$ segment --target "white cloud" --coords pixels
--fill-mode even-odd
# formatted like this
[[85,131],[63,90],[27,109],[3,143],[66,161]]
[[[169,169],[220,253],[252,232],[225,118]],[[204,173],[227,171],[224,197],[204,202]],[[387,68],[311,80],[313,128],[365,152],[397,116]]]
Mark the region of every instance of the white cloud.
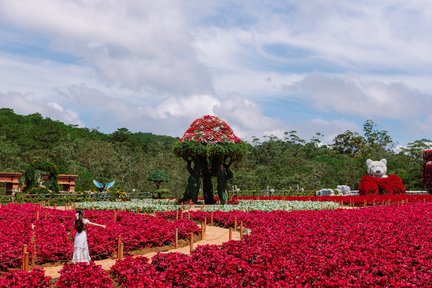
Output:
[[[126,127],[134,131],[144,131],[178,136],[196,118],[206,114],[215,114],[226,120],[241,137],[270,135],[283,136],[283,131],[298,130],[306,139],[315,132],[322,132],[328,138],[349,129],[356,129],[364,117],[391,121],[393,130],[430,134],[430,122],[424,121],[432,107],[432,85],[430,81],[432,58],[430,51],[432,40],[432,4],[426,0],[411,1],[393,0],[355,2],[351,1],[230,1],[141,1],[135,0],[113,1],[66,1],[42,0],[37,2],[0,0],[0,37],[4,40],[0,46],[1,104],[23,114],[38,112],[50,117],[110,132],[120,127]],[[311,104],[300,120],[287,117],[283,121],[265,113],[261,105],[269,105],[268,98],[295,97],[299,108]],[[14,100],[6,101],[6,96],[14,96]]]
[[5,1],[0,2],[0,16],[23,29],[28,29],[46,36],[51,40],[51,49],[69,53],[77,57],[95,71],[102,81],[109,85],[115,85],[129,89],[154,91],[159,94],[170,93],[186,93],[211,92],[211,83],[204,65],[197,60],[195,49],[191,46],[192,38],[188,30],[186,15],[179,3],[168,1],[147,2],[133,1],[108,2],[104,1],[65,1],[43,0],[38,2],[16,1],[11,2]]
[[327,120],[318,118],[314,118],[305,123],[302,124],[300,130],[305,135],[313,135],[318,132],[324,135],[321,140],[323,143],[330,144],[336,136],[348,130],[362,134],[361,129],[357,124],[351,121],[345,120],[344,119],[338,120]]
[[120,99],[113,98],[94,88],[82,84],[72,86],[65,90],[56,90],[56,97],[61,104],[79,112],[87,127],[101,127],[110,132],[121,127],[126,127],[133,131],[145,131],[162,134],[181,137],[194,119],[207,115],[216,115],[228,123],[239,137],[250,140],[252,136],[272,135],[283,136],[283,123],[264,115],[259,107],[252,101],[242,98],[229,98],[219,99],[211,95],[194,95],[183,98],[168,98],[161,102],[149,103],[145,105],[137,105],[125,102]]
[[372,118],[378,118],[409,119],[429,112],[432,108],[432,104],[430,100],[430,96],[424,94],[401,83],[364,82],[360,77],[355,76],[331,76],[319,73],[315,73],[307,76],[302,80],[290,86],[285,86],[285,91],[292,96],[301,98],[312,103],[313,107],[321,111],[334,112],[338,112],[347,115],[357,115]]
[[420,131],[423,134],[428,135],[428,137],[425,137],[431,139],[430,135],[432,134],[432,115],[429,115],[423,119],[416,121],[415,124],[416,130]]
[[10,92],[2,93],[0,90],[0,107],[5,107],[13,109],[16,113],[21,114],[27,115],[28,114],[39,113],[45,117],[49,117],[54,120],[60,120],[68,124],[74,124],[82,126],[82,122],[78,113],[65,107],[58,103],[54,102],[47,102],[37,97],[33,94],[22,94],[14,92]]
[[189,97],[176,99],[177,98],[170,98],[165,100],[161,103],[155,108],[143,108],[142,111],[148,114],[155,119],[164,119],[168,117],[192,117],[200,115],[214,114],[214,109],[221,105],[220,101],[213,96],[207,95],[194,95]]

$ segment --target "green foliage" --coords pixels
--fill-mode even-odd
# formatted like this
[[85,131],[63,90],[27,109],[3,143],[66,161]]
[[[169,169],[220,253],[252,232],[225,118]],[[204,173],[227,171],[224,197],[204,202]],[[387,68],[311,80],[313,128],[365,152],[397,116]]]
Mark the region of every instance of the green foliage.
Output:
[[157,199],[164,198],[165,198],[169,196],[170,192],[171,191],[167,188],[159,188],[154,191],[154,198],[159,198]]
[[[25,186],[23,191],[29,193],[46,193],[51,192],[58,193],[59,189],[57,182],[59,173],[58,168],[55,164],[49,162],[39,161],[33,161],[26,169],[24,174],[25,182]],[[41,184],[42,180],[42,176],[44,172],[48,172],[48,180]]]
[[123,200],[127,200],[128,198],[128,194],[123,190],[118,188],[116,189],[110,189],[108,192],[110,196],[109,197],[111,201],[119,199]]
[[386,130],[378,130],[374,121],[369,119],[364,124],[363,129],[367,146],[369,149],[369,151],[378,151],[383,150],[388,151],[394,147],[394,144],[391,137]]
[[174,149],[174,153],[178,156],[186,160],[190,157],[194,158],[198,156],[202,156],[209,159],[216,158],[226,158],[228,157],[235,161],[241,160],[248,151],[248,146],[245,142],[235,143],[223,143],[207,144],[194,141],[183,141],[175,144]]
[[239,142],[241,143],[219,143],[208,145],[206,147],[206,154],[207,158],[211,159],[212,158],[219,158],[221,159],[229,157],[233,161],[240,161],[244,156],[247,152],[248,146],[243,142]]
[[190,157],[194,158],[198,156],[206,156],[207,152],[206,149],[206,145],[195,141],[185,141],[183,142],[177,142],[174,146],[174,152],[177,156],[182,158],[186,160]]
[[164,182],[168,182],[169,180],[169,176],[166,171],[162,170],[156,170],[158,169],[151,171],[147,178],[148,181],[156,182],[160,182],[160,183]]
[[155,183],[146,179],[155,170],[164,170],[169,176],[169,182],[164,182],[164,189],[169,189],[171,195],[180,197],[185,190],[188,176],[183,158],[187,160],[189,156],[204,155],[209,158],[231,155],[235,160],[241,155],[242,161],[234,161],[231,169],[235,175],[228,183],[230,187],[237,185],[242,191],[256,191],[257,195],[262,194],[267,187],[295,195],[327,187],[334,188],[339,184],[349,185],[352,189],[356,189],[362,175],[366,173],[365,160],[387,158],[389,173],[399,174],[408,190],[422,190],[423,186],[421,182],[422,150],[431,147],[431,141],[427,139],[415,140],[399,152],[393,152],[391,139],[386,131],[379,130],[373,122],[367,122],[363,135],[349,131],[337,136],[330,147],[321,145],[319,133],[310,140],[301,139],[295,131],[286,132],[282,140],[272,135],[261,139],[255,137],[252,143],[205,145],[191,141],[179,142],[178,138],[156,135],[140,132],[134,133],[125,128],[121,128],[111,134],[103,134],[96,129],[80,128],[43,117],[38,113],[25,116],[17,115],[10,109],[2,108],[0,112],[0,171],[13,171],[23,173],[32,161],[52,163],[58,167],[58,173],[78,175],[76,186],[76,191],[88,191],[94,187],[92,180],[97,179],[102,182],[116,181],[116,188],[129,193],[134,189],[138,192],[155,191]]
[[152,182],[155,183],[156,187],[156,190],[159,190],[162,183],[170,181],[169,180],[169,176],[166,171],[157,169],[155,169],[150,172],[147,178],[147,180]]
[[360,135],[356,132],[353,132],[348,130],[343,133],[336,136],[333,141],[333,148],[340,153],[346,154],[354,156],[361,156],[360,153],[365,150],[364,149],[366,144],[365,138]]

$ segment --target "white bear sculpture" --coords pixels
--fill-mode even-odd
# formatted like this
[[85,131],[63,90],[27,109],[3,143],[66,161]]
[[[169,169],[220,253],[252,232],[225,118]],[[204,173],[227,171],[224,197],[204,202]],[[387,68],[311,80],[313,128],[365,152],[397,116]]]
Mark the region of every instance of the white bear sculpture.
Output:
[[387,161],[386,159],[382,159],[379,161],[374,161],[370,159],[367,159],[366,161],[367,169],[367,173],[372,176],[380,178],[384,178],[388,177],[387,174]]
[[374,161],[368,158],[366,162],[367,168],[367,175],[365,175],[361,178],[359,188],[359,194],[362,195],[375,194],[373,195],[386,194],[401,194],[406,193],[406,189],[404,185],[401,178],[395,174],[387,175],[387,159],[382,159],[379,161]]

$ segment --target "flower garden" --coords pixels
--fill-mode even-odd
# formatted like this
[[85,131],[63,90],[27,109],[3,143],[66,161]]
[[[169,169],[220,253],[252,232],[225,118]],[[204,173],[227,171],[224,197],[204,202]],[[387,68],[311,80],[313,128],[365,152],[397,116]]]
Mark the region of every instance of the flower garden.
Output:
[[[200,210],[187,212],[187,217],[170,201],[153,201],[153,208],[147,208],[154,214],[136,213],[142,203],[135,201],[136,207],[127,202],[120,202],[117,207],[97,207],[98,210],[86,210],[86,217],[92,221],[108,225],[106,230],[88,227],[90,254],[93,260],[115,257],[119,236],[124,245],[125,258],[118,260],[107,272],[98,265],[69,264],[73,250],[73,211],[48,208],[33,204],[10,204],[0,207],[0,241],[2,248],[0,255],[0,287],[91,287],[338,287],[431,287],[432,280],[432,195],[396,195],[339,197],[335,196],[299,199],[295,202],[286,197],[268,197],[264,199],[239,199],[239,205],[227,205],[226,211],[214,211],[205,206]],[[192,234],[198,235],[200,229],[198,224],[211,218],[214,225],[233,228],[240,220],[251,232],[240,240],[227,241],[220,246],[212,245],[199,246],[189,255],[177,253],[158,253],[150,260],[143,256],[131,256],[134,251],[174,245],[176,228],[180,239],[187,239]],[[42,267],[59,263],[63,266],[58,279],[51,279],[45,275]],[[27,245],[32,270],[22,271],[23,245]],[[358,209],[345,209],[348,202],[350,206],[362,206]]]

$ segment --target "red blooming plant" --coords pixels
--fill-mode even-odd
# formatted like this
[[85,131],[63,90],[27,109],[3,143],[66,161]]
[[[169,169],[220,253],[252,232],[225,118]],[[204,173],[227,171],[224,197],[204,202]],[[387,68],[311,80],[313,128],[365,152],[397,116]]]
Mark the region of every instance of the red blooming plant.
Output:
[[292,196],[239,196],[238,198],[242,200],[275,200],[298,201],[328,201],[341,203],[346,205],[351,204],[355,206],[375,205],[386,204],[390,204],[404,202],[432,202],[432,195],[418,194],[414,194],[412,195],[404,193],[406,194],[383,194],[379,195],[373,194],[368,194],[360,196]]
[[[23,256],[24,245],[27,245],[30,261],[39,264],[70,261],[72,257],[75,231],[74,226],[75,212],[45,208],[32,204],[11,204],[0,207],[0,248],[0,270],[5,271],[11,268],[21,268]],[[200,230],[198,225],[192,221],[187,219],[172,221],[149,215],[126,212],[104,210],[100,211],[86,211],[85,215],[90,221],[107,225],[106,230],[91,226],[87,227],[90,255],[93,260],[106,259],[116,252],[119,236],[123,242],[125,255],[130,251],[151,247],[158,247],[174,243],[175,237],[175,230],[178,229],[180,239],[189,238],[191,233],[197,234]]]
[[24,288],[33,287],[42,288],[47,287],[47,288],[51,287],[50,280],[51,277],[45,275],[44,270],[39,268],[35,268],[30,271],[16,270],[10,271],[4,274],[0,279],[0,288],[7,288],[11,287],[18,288]]
[[423,183],[428,192],[428,193],[432,193],[432,150],[427,150],[423,151],[423,160],[422,173],[422,177]]
[[31,204],[18,205],[20,204],[9,204],[5,206],[1,206],[0,213],[0,243],[1,247],[0,252],[0,270],[6,270],[9,268],[19,268],[22,264],[23,251],[24,245],[28,245],[28,251],[32,249],[31,240],[32,233],[31,230],[31,222],[35,213],[35,206]]
[[37,254],[37,263],[44,263],[60,261],[66,261],[72,258],[73,246],[72,235],[68,233],[68,227],[72,227],[72,220],[68,223],[64,223],[61,218],[51,218],[49,219],[41,219],[35,222],[35,236],[37,240],[36,250]]
[[381,177],[383,178],[375,177],[370,175],[366,175],[361,178],[359,189],[359,194],[362,195],[373,194],[377,195],[382,194],[402,194],[406,192],[406,189],[400,177],[396,175],[392,174],[387,177]]
[[[432,245],[430,238],[432,227],[429,220],[432,214],[432,203],[415,203],[397,206],[375,207],[360,209],[291,212],[285,211],[262,212],[258,211],[240,214],[230,212],[217,214],[218,219],[224,216],[228,223],[232,217],[241,217],[247,227],[252,229],[253,233],[239,241],[229,241],[220,246],[201,246],[195,249],[190,256],[178,253],[160,253],[154,256],[150,265],[146,258],[140,259],[126,258],[117,262],[111,273],[118,283],[124,287],[157,287],[161,284],[166,287],[432,287]],[[196,217],[204,217],[202,213]]]
[[240,138],[236,136],[230,126],[226,122],[215,116],[206,115],[193,121],[180,140],[180,142],[188,141],[192,141],[209,144],[224,143],[239,143],[241,142]]
[[110,268],[110,273],[114,280],[123,287],[146,287],[150,288],[157,287],[166,287],[160,280],[156,279],[155,274],[154,268],[149,264],[149,259],[143,256],[134,257],[128,256],[123,259],[116,261],[115,265]]
[[106,271],[103,270],[102,266],[94,264],[94,261],[89,264],[84,263],[72,264],[68,264],[64,265],[60,272],[60,277],[56,283],[56,287],[61,288],[92,288],[96,287],[105,288],[114,288],[113,282]]

